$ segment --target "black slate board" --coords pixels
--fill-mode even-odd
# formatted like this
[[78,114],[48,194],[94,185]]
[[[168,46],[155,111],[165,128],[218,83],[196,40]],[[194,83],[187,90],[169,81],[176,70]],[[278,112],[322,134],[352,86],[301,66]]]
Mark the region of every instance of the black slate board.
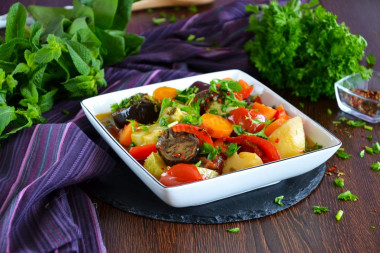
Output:
[[[305,198],[318,186],[322,179],[325,171],[325,164],[323,164],[309,172],[299,176],[282,181],[274,185],[252,191],[232,197],[207,204],[193,207],[179,208],[172,207],[166,204],[157,197],[131,170],[126,167],[114,171],[104,177],[87,182],[84,186],[85,190],[90,194],[103,201],[115,207],[130,213],[154,219],[173,222],[200,224],[213,224],[243,221],[267,216],[288,208]],[[274,203],[274,198],[284,195],[282,202],[284,207]]]

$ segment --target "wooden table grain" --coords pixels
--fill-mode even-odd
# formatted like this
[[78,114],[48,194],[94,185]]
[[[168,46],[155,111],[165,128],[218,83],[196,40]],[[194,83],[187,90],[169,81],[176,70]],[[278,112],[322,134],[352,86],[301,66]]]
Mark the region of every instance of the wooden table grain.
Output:
[[[371,171],[370,164],[380,160],[380,155],[367,155],[362,159],[359,154],[363,146],[370,145],[376,141],[380,141],[380,124],[368,124],[374,128],[371,132],[358,128],[354,128],[343,125],[335,126],[332,122],[342,116],[350,117],[339,109],[335,100],[322,99],[314,103],[294,97],[282,92],[282,96],[341,139],[346,152],[353,155],[349,160],[340,160],[335,156],[328,161],[327,168],[335,165],[344,172],[345,184],[344,188],[359,196],[359,200],[355,202],[344,202],[337,200],[337,195],[344,190],[334,187],[333,181],[336,176],[325,176],[319,186],[306,199],[284,211],[263,218],[242,222],[213,225],[180,224],[155,220],[124,212],[93,198],[97,204],[101,228],[108,252],[300,252],[380,252],[380,211],[376,212],[380,207],[380,172]],[[345,22],[352,34],[361,34],[369,43],[365,54],[372,54],[380,61],[380,0],[320,0],[322,6],[338,16],[338,22]],[[150,13],[143,11],[133,13],[128,29],[129,32],[139,33],[154,28],[151,19],[166,9],[160,9]],[[23,4],[56,5],[70,5],[72,1],[22,0]],[[311,207],[315,205],[329,206],[330,212],[320,215],[314,214]],[[198,8],[199,11],[204,11],[229,2],[232,0],[216,0],[215,3]],[[0,6],[0,14],[6,13],[9,7],[15,1],[3,0]],[[344,212],[342,220],[337,222],[334,217],[341,208]],[[228,233],[226,229],[240,227],[240,233]],[[380,70],[380,63],[374,65],[374,70]],[[366,139],[367,134],[373,136],[372,142]],[[182,10],[183,14],[190,15],[187,11]],[[303,108],[299,107],[301,103],[305,104]],[[327,113],[328,109],[332,111],[331,115]]]

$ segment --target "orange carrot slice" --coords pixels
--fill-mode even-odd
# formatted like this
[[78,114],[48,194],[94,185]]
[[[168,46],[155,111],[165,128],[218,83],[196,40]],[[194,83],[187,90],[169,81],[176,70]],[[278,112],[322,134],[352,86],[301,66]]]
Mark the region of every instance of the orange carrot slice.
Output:
[[177,96],[177,89],[170,87],[163,86],[165,87],[160,87],[154,90],[153,94],[153,98],[158,101],[162,101],[165,98],[173,98]]
[[211,137],[216,138],[222,138],[229,137],[233,130],[232,124],[226,119],[218,115],[211,114],[207,114],[207,113],[202,115],[202,122],[201,127],[205,129]]

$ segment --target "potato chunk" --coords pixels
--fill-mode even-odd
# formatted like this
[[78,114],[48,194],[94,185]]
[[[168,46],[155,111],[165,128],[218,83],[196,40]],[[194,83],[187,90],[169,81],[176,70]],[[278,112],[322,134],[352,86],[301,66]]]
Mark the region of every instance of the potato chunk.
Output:
[[286,158],[302,154],[305,150],[305,135],[302,120],[299,116],[295,116],[297,117],[292,118],[287,121],[281,126],[275,130],[273,132],[269,137],[269,141],[273,143],[278,150],[280,154],[281,158]]
[[225,161],[222,174],[226,174],[232,172],[256,166],[263,164],[263,162],[261,158],[255,153],[245,152],[240,152],[238,155],[236,151],[234,154]]
[[162,173],[166,170],[167,170],[167,166],[159,154],[155,152],[153,152],[145,159],[144,166],[152,175],[158,179],[159,179]]

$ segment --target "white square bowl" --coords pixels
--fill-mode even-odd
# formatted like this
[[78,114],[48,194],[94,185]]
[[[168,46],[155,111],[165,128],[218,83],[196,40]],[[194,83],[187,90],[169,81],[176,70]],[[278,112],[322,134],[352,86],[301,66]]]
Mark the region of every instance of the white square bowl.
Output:
[[[328,131],[289,103],[267,87],[249,75],[239,70],[227,70],[178,79],[101,95],[83,100],[81,105],[87,117],[93,126],[106,141],[135,174],[162,200],[169,205],[175,207],[186,207],[204,204],[236,195],[276,183],[280,181],[306,173],[327,161],[338,149],[341,145],[341,141]],[[250,85],[254,85],[253,95],[259,94],[263,103],[272,106],[278,106],[282,104],[284,108],[291,117],[300,116],[302,119],[306,136],[311,140],[323,146],[324,148],[297,156],[272,162],[209,179],[178,186],[170,187],[164,186],[131,156],[105,128],[96,117],[97,114],[110,112],[110,104],[119,103],[123,99],[138,93],[145,93],[152,94],[155,89],[162,86],[167,86],[182,90],[188,87],[196,81],[201,81],[207,83],[216,78],[221,79],[227,77],[237,80],[243,79]]]

